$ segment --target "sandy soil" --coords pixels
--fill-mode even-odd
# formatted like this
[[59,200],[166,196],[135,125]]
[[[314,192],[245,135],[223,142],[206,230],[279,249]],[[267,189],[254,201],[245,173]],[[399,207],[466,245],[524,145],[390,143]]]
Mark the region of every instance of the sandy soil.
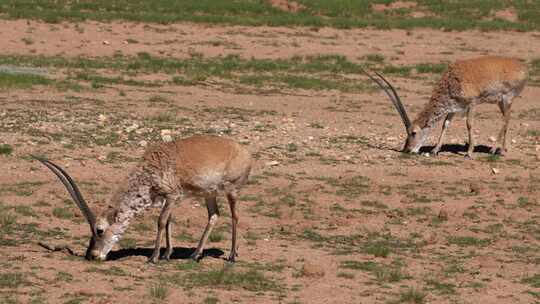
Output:
[[[484,151],[503,123],[496,106],[480,106],[475,131],[480,152],[475,161],[465,161],[462,150],[466,135],[464,121],[456,118],[447,136],[448,148],[438,157],[404,157],[399,151],[405,134],[401,122],[382,92],[354,94],[335,91],[288,90],[262,95],[252,91],[228,90],[218,86],[201,85],[148,88],[114,86],[92,91],[64,92],[45,87],[1,92],[0,97],[0,142],[14,146],[13,156],[0,156],[0,201],[21,225],[10,237],[15,243],[0,246],[0,275],[20,273],[24,280],[14,288],[3,286],[7,299],[24,303],[141,303],[160,302],[155,286],[165,286],[164,302],[181,303],[285,303],[384,303],[406,297],[399,293],[412,288],[423,293],[425,303],[535,303],[539,291],[525,280],[539,273],[540,137],[540,88],[530,85],[515,102],[510,130],[511,150],[503,159],[491,162]],[[206,222],[206,210],[199,200],[183,201],[174,211],[174,234],[191,235],[191,239],[176,238],[175,258],[170,263],[146,264],[154,236],[156,209],[138,218],[124,238],[130,241],[115,249],[118,259],[94,264],[61,252],[50,253],[37,243],[67,244],[79,254],[84,254],[88,233],[86,224],[51,173],[27,157],[28,152],[46,155],[61,164],[79,181],[87,200],[102,208],[116,184],[143,153],[147,119],[161,113],[174,113],[180,123],[168,127],[175,137],[210,128],[245,143],[257,159],[251,183],[245,188],[240,208],[240,253],[236,271],[256,269],[281,286],[277,290],[245,288],[225,285],[189,287],[185,277],[223,267],[222,257],[205,257],[196,269],[188,269],[185,257],[198,240]],[[354,61],[368,54],[382,54],[393,65],[431,62],[436,63],[487,54],[513,56],[527,61],[540,56],[540,33],[496,32],[443,32],[431,30],[391,31],[219,26],[179,24],[165,26],[127,23],[66,23],[51,25],[37,21],[0,21],[0,54],[78,56],[112,56],[118,52],[131,56],[143,51],[157,56],[186,57],[197,52],[209,57],[236,54],[244,58],[289,58],[296,55],[341,54]],[[412,114],[416,113],[429,96],[434,79],[393,79]],[[125,141],[117,145],[78,144],[71,134],[87,136],[113,130]],[[224,235],[209,246],[227,257],[230,242],[228,209],[222,204],[223,215],[217,228]],[[387,270],[371,271],[344,267],[347,261],[374,262]],[[392,250],[387,257],[376,256],[365,248],[383,243]],[[67,208],[75,217],[59,217],[56,208]],[[389,280],[389,271],[399,268],[400,278]],[[162,103],[149,102],[152,96],[162,96],[166,101]],[[34,214],[17,211],[16,206],[28,206]],[[63,139],[42,135],[54,133],[67,134]],[[472,237],[473,245],[458,237]],[[125,130],[136,122],[137,126],[132,132]],[[29,129],[50,132],[30,134]],[[29,230],[32,223],[39,232]]]

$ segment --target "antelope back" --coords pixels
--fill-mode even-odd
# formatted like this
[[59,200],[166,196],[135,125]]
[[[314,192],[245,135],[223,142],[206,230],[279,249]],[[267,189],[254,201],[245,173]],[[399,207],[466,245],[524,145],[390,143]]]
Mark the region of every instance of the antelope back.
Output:
[[465,98],[477,97],[484,94],[508,92],[508,91],[522,88],[526,80],[528,75],[526,66],[516,59],[494,56],[486,56],[473,59],[458,61],[450,66],[448,70],[449,80],[456,80],[460,85],[461,95]]
[[200,191],[212,191],[217,190],[227,184],[240,184],[245,182],[250,171],[252,162],[250,154],[243,146],[230,139],[214,136],[194,136],[188,138],[160,144],[149,149],[143,157],[145,163],[165,175],[170,174],[169,178],[183,188]]

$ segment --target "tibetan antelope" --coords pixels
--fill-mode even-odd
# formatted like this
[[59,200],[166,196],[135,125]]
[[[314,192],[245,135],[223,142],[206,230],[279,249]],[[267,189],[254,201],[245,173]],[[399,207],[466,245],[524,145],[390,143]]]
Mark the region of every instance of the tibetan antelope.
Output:
[[169,260],[173,250],[171,242],[171,212],[173,204],[188,194],[204,197],[208,213],[208,222],[196,250],[190,257],[196,261],[200,259],[206,242],[219,216],[219,211],[216,199],[219,193],[225,193],[230,207],[232,220],[232,243],[229,261],[234,263],[237,247],[237,231],[238,216],[236,210],[236,205],[239,188],[246,183],[251,169],[252,161],[250,154],[245,148],[232,140],[213,136],[196,136],[167,143],[162,143],[149,147],[144,154],[142,160],[129,174],[126,181],[119,188],[109,202],[109,206],[99,217],[95,216],[85,201],[74,180],[59,166],[43,158],[34,157],[51,170],[62,182],[90,225],[91,237],[86,253],[86,260],[105,260],[110,250],[120,239],[135,215],[151,207],[160,207],[161,211],[157,225],[157,235],[153,252],[148,261],[155,264],[159,258],[163,231],[166,231],[166,250],[162,258]]
[[474,142],[472,133],[474,112],[476,105],[483,103],[496,103],[503,114],[503,126],[499,133],[498,140],[499,148],[492,146],[491,153],[503,155],[506,151],[506,138],[512,103],[512,99],[522,91],[527,81],[528,74],[526,66],[515,59],[493,56],[487,56],[473,59],[458,61],[450,65],[435,88],[429,101],[413,122],[411,123],[404,107],[394,87],[381,75],[375,72],[375,76],[364,71],[367,76],[383,89],[396,108],[405,126],[407,138],[402,152],[418,153],[436,123],[444,117],[444,121],[438,142],[432,151],[435,155],[440,151],[445,133],[452,119],[456,113],[467,112],[466,121],[468,133],[468,145],[467,158],[473,158]]

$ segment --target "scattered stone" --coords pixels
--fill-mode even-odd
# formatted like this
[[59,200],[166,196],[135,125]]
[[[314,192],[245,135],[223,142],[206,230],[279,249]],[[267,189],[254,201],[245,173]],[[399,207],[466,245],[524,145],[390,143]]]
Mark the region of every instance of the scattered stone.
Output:
[[278,161],[268,161],[270,162],[266,162],[265,165],[267,167],[271,167],[276,166],[280,164]]
[[441,209],[439,212],[438,216],[437,216],[439,220],[443,221],[447,221],[448,219],[448,213],[445,209]]
[[160,131],[161,139],[165,142],[169,142],[173,141],[172,132],[171,130],[165,129]]
[[426,243],[429,245],[433,245],[439,242],[438,241],[437,233],[433,232],[431,232],[426,239]]
[[516,139],[512,139],[511,142],[512,144],[516,144],[517,142],[517,140]]
[[125,129],[126,132],[130,133],[135,130],[139,128],[139,125],[135,123]]
[[110,42],[107,40],[103,40],[102,43],[104,45],[110,45]]
[[492,168],[492,172],[493,174],[497,174],[500,173],[500,169],[496,168]]
[[487,139],[491,142],[496,142],[496,137],[492,136],[491,136]]
[[99,121],[103,122],[107,120],[108,119],[106,115],[102,114],[99,114],[98,119]]
[[479,194],[483,191],[483,187],[478,183],[471,183],[469,186],[470,192],[475,194]]
[[306,262],[302,267],[301,272],[303,276],[319,278],[324,277],[325,273],[324,269],[320,266],[314,263],[308,262]]
[[145,147],[148,145],[147,141],[143,140],[141,140],[138,144],[140,145],[138,146]]

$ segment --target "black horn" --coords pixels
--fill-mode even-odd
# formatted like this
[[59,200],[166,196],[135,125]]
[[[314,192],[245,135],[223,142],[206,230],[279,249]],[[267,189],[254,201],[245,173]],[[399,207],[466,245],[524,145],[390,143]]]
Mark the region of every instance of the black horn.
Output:
[[407,134],[410,135],[410,129],[411,123],[409,118],[399,96],[396,91],[394,87],[380,74],[376,72],[373,72],[378,78],[361,69],[362,73],[366,75],[380,87],[387,95],[395,107],[401,117],[406,129]]
[[82,195],[74,180],[68,175],[68,173],[59,166],[53,163],[45,158],[32,155],[31,156],[35,159],[39,161],[48,168],[58,177],[69,193],[78,207],[81,211],[83,215],[87,220],[90,226],[91,230],[93,236],[96,236],[96,217],[87,204]]

